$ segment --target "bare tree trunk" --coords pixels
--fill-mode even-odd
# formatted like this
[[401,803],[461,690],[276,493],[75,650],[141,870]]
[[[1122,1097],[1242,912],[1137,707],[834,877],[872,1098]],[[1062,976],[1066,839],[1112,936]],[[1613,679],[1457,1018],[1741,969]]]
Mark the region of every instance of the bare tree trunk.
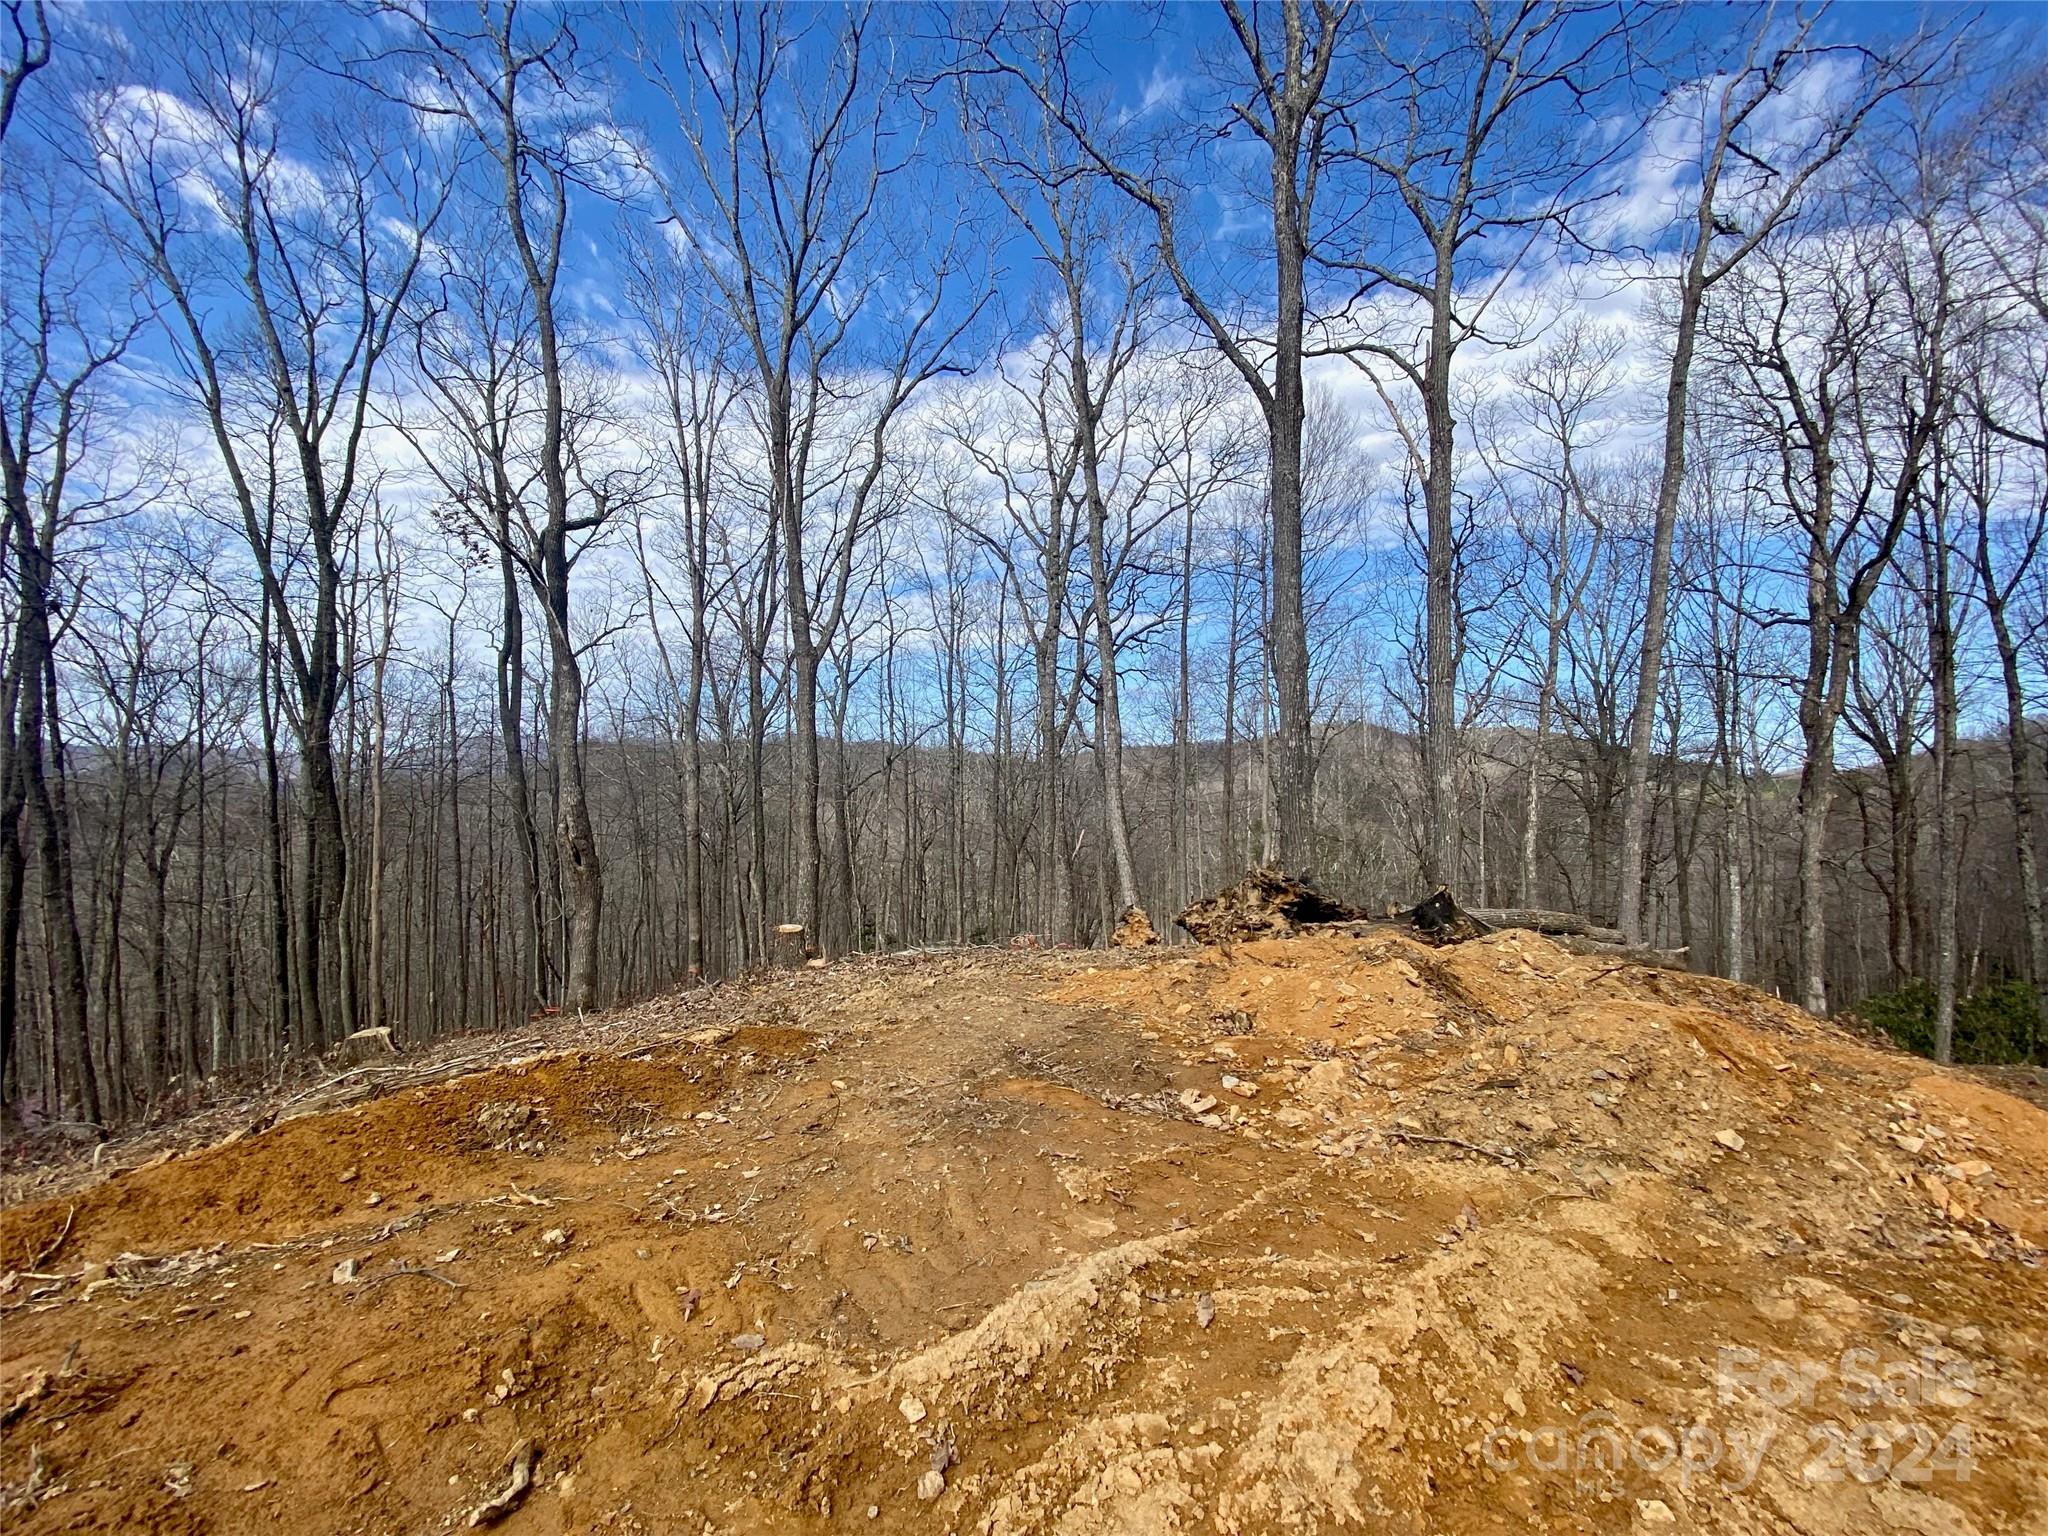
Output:
[[[1456,803],[1457,677],[1462,638],[1456,612],[1453,489],[1454,428],[1450,400],[1452,255],[1447,243],[1439,247],[1423,396],[1429,450],[1424,487],[1426,518],[1425,602],[1425,705],[1422,740],[1428,813],[1423,875],[1425,887],[1450,884],[1456,877]],[[1439,241],[1448,242],[1450,230]]]
[[19,1089],[17,1054],[22,926],[25,902],[27,859],[22,821],[26,810],[27,786],[21,775],[16,737],[21,676],[19,642],[12,647],[0,685],[0,1121],[9,1115]]
[[1648,587],[1635,698],[1630,716],[1626,792],[1615,898],[1616,925],[1631,943],[1642,940],[1642,902],[1651,793],[1649,782],[1658,692],[1666,640],[1672,560],[1679,500],[1684,481],[1688,393],[1701,304],[1707,281],[1706,259],[1712,234],[1713,185],[1710,181],[1699,202],[1700,227],[1680,290],[1676,337],[1667,379],[1662,463],[1654,511]]
[[567,559],[557,538],[544,541],[542,562],[551,609],[549,631],[552,668],[549,725],[551,754],[557,766],[557,842],[569,896],[568,952],[565,958],[563,1008],[577,1013],[597,1006],[599,999],[599,930],[603,897],[603,885],[585,785],[582,731],[583,678],[569,627]]
[[1177,594],[1175,703],[1173,723],[1173,909],[1184,909],[1194,898],[1194,854],[1192,846],[1193,751],[1191,635],[1193,617],[1195,498],[1189,495],[1184,512],[1179,590]]
[[[92,1056],[86,1011],[87,981],[76,914],[69,824],[63,813],[63,759],[56,707],[56,683],[47,618],[47,558],[33,540],[16,538],[17,565],[22,574],[22,619],[16,634],[24,671],[20,697],[21,714],[15,738],[29,817],[35,832],[45,942],[51,963],[50,988],[59,1082],[86,1121],[97,1124],[102,1120],[102,1101]],[[43,756],[48,742],[50,764]]]
[[1958,729],[1957,664],[1949,554],[1944,517],[1944,478],[1938,471],[1928,529],[1924,534],[1930,654],[1934,707],[1932,748],[1936,805],[1936,886],[1933,930],[1934,1054],[1937,1062],[1953,1062],[1957,991],[1957,911],[1961,878],[1955,779]]
[[[2036,990],[2037,1014],[2028,1044],[2029,1060],[2037,1056],[2048,1033],[2048,923],[2044,923],[2042,890],[2038,869],[2037,803],[2018,648],[2012,633],[2003,594],[1986,599],[1999,659],[2006,712],[2005,739],[2008,773],[2008,789],[2014,825],[2015,855],[2029,965],[2029,978]],[[1980,524],[1979,566],[1984,592],[1996,592],[1984,531]]]
[[[1768,16],[1743,39],[1737,57],[1702,94],[1711,129],[1703,146],[1700,183],[1694,198],[1689,250],[1678,283],[1676,333],[1667,375],[1661,472],[1654,510],[1648,590],[1635,699],[1630,716],[1626,796],[1616,894],[1617,926],[1633,941],[1639,937],[1644,857],[1651,806],[1650,769],[1658,688],[1664,656],[1676,516],[1685,473],[1689,387],[1703,304],[1708,291],[1732,274],[1772,233],[1796,217],[1810,182],[1846,150],[1870,114],[1886,99],[1924,77],[1914,57],[1917,39],[1895,57],[1878,56],[1856,85],[1792,148],[1774,140],[1771,105],[1801,90],[1815,50],[1808,44],[1816,19],[1810,16],[1796,22],[1790,36],[1773,36],[1774,20]],[[1753,194],[1742,212],[1744,230],[1725,218],[1716,198],[1729,158],[1767,171],[1761,196]],[[1809,975],[1805,986],[1810,1005],[1819,984]],[[1814,786],[1819,799],[1827,798],[1824,782]]]
[[525,750],[524,695],[525,686],[524,621],[519,582],[511,551],[509,510],[501,506],[499,557],[501,604],[496,663],[498,715],[515,838],[518,844],[524,932],[516,953],[521,985],[513,1010],[515,1018],[524,1018],[535,1001],[545,1003],[552,995],[553,966],[543,914],[541,858]]
[[[2027,1042],[2027,1059],[2036,1060],[2048,1035],[2048,922],[2044,922],[2043,901],[2038,862],[2038,835],[2034,756],[2029,743],[2019,644],[2013,630],[2009,605],[2018,578],[2037,555],[2048,513],[2048,497],[2036,508],[2020,568],[2000,583],[1991,535],[1997,515],[1981,457],[1971,459],[1976,519],[1974,556],[1977,574],[1999,661],[2004,704],[2008,794],[2014,826],[2015,856],[2027,948],[2028,978],[2035,991],[2036,1011]],[[2048,457],[2048,433],[2035,447]]]

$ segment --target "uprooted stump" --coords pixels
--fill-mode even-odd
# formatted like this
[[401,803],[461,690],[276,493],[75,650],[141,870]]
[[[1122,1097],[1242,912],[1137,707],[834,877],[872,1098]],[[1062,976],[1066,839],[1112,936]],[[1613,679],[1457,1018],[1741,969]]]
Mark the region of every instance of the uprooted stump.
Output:
[[1137,949],[1160,944],[1160,937],[1142,906],[1132,905],[1124,910],[1111,936],[1112,946],[1124,949]]
[[1623,944],[1620,934],[1580,915],[1517,909],[1475,912],[1461,907],[1447,887],[1411,907],[1370,910],[1330,897],[1305,878],[1292,876],[1270,865],[1252,869],[1233,885],[1187,907],[1175,921],[1200,943],[1225,945],[1239,940],[1292,937],[1306,929],[1360,933],[1397,927],[1430,944],[1456,944],[1509,927],[1543,933],[1575,953],[1612,957],[1624,962],[1674,969],[1686,969],[1685,951],[1656,950]]
[[1326,895],[1305,879],[1289,875],[1273,865],[1251,868],[1240,881],[1188,906],[1176,918],[1177,924],[1200,943],[1211,944],[1247,939],[1289,937],[1305,926],[1368,920],[1370,913]]
[[1495,931],[1491,925],[1460,907],[1446,886],[1440,887],[1435,893],[1408,910],[1395,914],[1394,920],[1406,923],[1427,941],[1434,943],[1456,943]]

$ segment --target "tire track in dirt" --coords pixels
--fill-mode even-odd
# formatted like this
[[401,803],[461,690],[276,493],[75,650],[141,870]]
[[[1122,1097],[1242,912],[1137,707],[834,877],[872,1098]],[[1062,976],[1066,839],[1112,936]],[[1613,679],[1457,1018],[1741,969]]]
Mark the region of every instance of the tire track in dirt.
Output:
[[[1390,939],[1300,941],[1117,962],[1094,956],[964,954],[795,975],[736,994],[725,1030],[625,1057],[586,1052],[471,1077],[288,1126],[0,1217],[0,1253],[36,1252],[72,1210],[58,1280],[13,1279],[0,1354],[0,1407],[35,1386],[0,1447],[9,1530],[438,1529],[498,1488],[515,1441],[541,1446],[537,1486],[506,1531],[990,1532],[1637,1531],[1662,1522],[1715,1531],[2024,1530],[2048,1513],[2037,1448],[2048,1425],[2038,1233],[2048,1172],[2048,1115],[1958,1076],[1873,1051],[1743,988],[1585,962],[1541,941],[1504,934],[1441,952]],[[1718,1348],[1823,1362],[1860,1343],[1891,1359],[1966,1362],[1982,1469],[1967,1483],[1805,1486],[1798,1459],[1775,1454],[1742,1489],[1628,1467],[1543,1470],[1517,1435],[1552,1425],[1779,1427],[1788,1449],[1849,1413],[1838,1391],[1797,1415],[1714,1383]]]

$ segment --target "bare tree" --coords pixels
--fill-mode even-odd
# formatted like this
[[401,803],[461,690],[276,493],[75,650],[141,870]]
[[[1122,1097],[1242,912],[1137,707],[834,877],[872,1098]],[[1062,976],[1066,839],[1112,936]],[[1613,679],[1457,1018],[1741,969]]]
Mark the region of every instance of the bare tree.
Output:
[[456,537],[476,544],[497,569],[499,600],[496,652],[497,723],[509,784],[523,893],[518,1012],[559,995],[561,972],[545,919],[541,847],[527,757],[525,711],[527,681],[525,593],[529,590],[535,521],[530,507],[543,490],[533,457],[534,421],[542,407],[537,339],[527,286],[514,275],[502,242],[483,219],[480,226],[458,229],[446,243],[451,259],[436,265],[412,320],[410,371],[419,398],[433,409],[400,406],[390,417],[440,490],[443,507],[454,515]]
[[[1271,617],[1265,646],[1278,715],[1275,760],[1276,855],[1283,864],[1301,869],[1313,858],[1313,780],[1309,648],[1303,593],[1302,437],[1305,412],[1303,365],[1308,317],[1307,267],[1317,242],[1317,201],[1331,157],[1333,129],[1346,107],[1335,68],[1348,43],[1354,9],[1348,0],[1283,0],[1269,11],[1225,0],[1224,11],[1237,52],[1237,73],[1222,83],[1216,109],[1229,132],[1244,131],[1258,144],[1267,177],[1259,192],[1271,226],[1271,331],[1247,328],[1233,294],[1204,276],[1189,248],[1196,211],[1189,187],[1172,168],[1145,166],[1111,135],[1107,114],[1093,115],[1066,73],[1069,39],[1058,27],[1027,26],[985,39],[981,61],[1024,82],[1105,178],[1150,216],[1159,260],[1191,315],[1240,375],[1266,420],[1269,442],[1268,498]],[[1032,67],[1034,58],[1055,64],[1050,75]]]
[[[1455,460],[1458,452],[1452,370],[1458,351],[1473,340],[1513,345],[1517,323],[1500,299],[1528,253],[1561,240],[1575,212],[1595,194],[1593,176],[1605,155],[1571,125],[1570,110],[1597,111],[1626,65],[1628,27],[1579,5],[1523,3],[1463,8],[1453,17],[1391,14],[1367,31],[1366,88],[1358,105],[1345,112],[1342,161],[1362,167],[1371,182],[1352,248],[1318,253],[1323,265],[1357,277],[1360,286],[1329,340],[1314,349],[1349,356],[1385,391],[1381,368],[1414,392],[1422,411],[1422,432],[1407,434],[1421,476],[1426,525],[1423,750],[1427,819],[1423,875],[1429,885],[1451,880],[1455,866],[1457,671]],[[1414,315],[1362,306],[1385,291],[1413,308]]]
[[[1834,776],[1834,734],[1847,697],[1861,623],[1914,509],[1919,479],[1946,400],[1946,362],[1938,346],[1931,351],[1926,373],[1908,384],[1896,408],[1887,411],[1883,345],[1898,317],[1887,312],[1880,253],[1865,236],[1837,235],[1824,250],[1795,239],[1758,247],[1768,258],[1747,263],[1725,318],[1714,322],[1715,339],[1737,371],[1744,397],[1736,408],[1756,412],[1751,424],[1778,444],[1772,488],[1802,529],[1807,658],[1800,684],[1799,716],[1805,747],[1799,794],[1799,997],[1810,1012],[1826,1012],[1824,843]],[[1953,296],[1940,298],[1929,321],[1939,337],[1952,319]]]
[[[196,9],[189,13],[181,47],[163,56],[164,91],[152,97],[108,92],[95,105],[94,162],[101,189],[126,221],[135,257],[164,293],[167,329],[192,396],[207,422],[294,677],[300,746],[302,861],[294,985],[300,1029],[314,1042],[354,1026],[354,978],[327,941],[338,923],[347,871],[346,839],[334,739],[343,683],[341,595],[353,529],[371,473],[363,447],[382,361],[448,186],[415,137],[351,100],[327,115],[286,110],[284,98],[311,87],[305,15]],[[303,548],[285,547],[271,523],[252,422],[273,419],[288,445],[290,493],[298,499]],[[295,564],[311,573],[309,615],[288,591]],[[392,213],[402,214],[402,237],[385,237]],[[287,130],[307,122],[304,147]]]
[[[685,238],[707,241],[713,250],[701,267],[739,329],[755,377],[771,513],[780,525],[797,768],[794,917],[821,946],[843,941],[850,913],[823,914],[818,716],[820,661],[845,619],[852,552],[868,529],[885,469],[884,443],[890,428],[923,384],[952,366],[951,351],[974,311],[954,312],[948,287],[960,260],[952,245],[932,253],[923,293],[885,340],[863,336],[862,325],[883,272],[875,214],[885,189],[899,183],[906,147],[892,128],[875,12],[850,9],[833,29],[828,64],[807,72],[803,34],[819,25],[790,26],[798,12],[765,6],[683,15],[671,47],[651,51],[652,74],[669,94],[689,162],[680,174],[659,177],[665,207]],[[847,387],[844,375],[866,363],[882,378],[859,406],[869,420],[853,451],[862,462],[819,463],[829,453],[828,422]],[[852,489],[845,516],[817,547],[807,509],[820,477],[845,476]]]
[[[1628,794],[1617,875],[1617,927],[1633,938],[1640,937],[1644,860],[1652,794],[1649,778],[1660,675],[1663,666],[1674,533],[1685,468],[1691,376],[1701,317],[1708,294],[1801,209],[1810,185],[1841,157],[1884,102],[1929,80],[1941,50],[1919,38],[1888,55],[1816,37],[1821,11],[1795,20],[1785,36],[1775,8],[1766,6],[1749,25],[1731,65],[1682,83],[1660,106],[1659,115],[1683,132],[1651,134],[1646,157],[1673,138],[1697,147],[1686,218],[1679,208],[1659,209],[1648,227],[1654,238],[1667,218],[1683,233],[1671,303],[1673,338],[1665,392],[1661,472],[1656,493],[1642,655],[1630,725]],[[1817,73],[1845,66],[1857,71],[1847,98],[1807,107]],[[1668,176],[1679,167],[1660,164],[1653,171]]]
[[11,1075],[15,1057],[29,826],[33,831],[45,943],[51,956],[51,998],[58,1090],[88,1123],[102,1119],[102,1101],[88,1024],[85,958],[77,913],[56,645],[63,626],[67,579],[59,570],[60,546],[124,500],[126,476],[96,462],[102,377],[125,355],[146,317],[118,284],[110,302],[102,292],[80,210],[60,193],[47,146],[23,143],[14,119],[24,86],[51,62],[54,43],[44,6],[7,6],[12,39],[0,72],[0,183],[10,209],[9,274],[0,308],[0,496],[5,496],[1,551],[14,618],[0,681],[0,995],[0,1081]]
[[411,37],[394,49],[398,62],[419,66],[436,89],[414,89],[408,99],[416,113],[456,121],[485,156],[498,187],[497,207],[530,308],[542,394],[534,453],[543,499],[526,570],[544,612],[550,653],[549,741],[556,799],[556,844],[569,895],[563,1007],[580,1012],[599,1001],[599,945],[604,887],[582,754],[584,682],[572,612],[571,581],[577,560],[604,531],[621,493],[610,472],[579,466],[571,439],[568,349],[559,308],[565,246],[575,195],[601,177],[618,145],[595,129],[588,109],[562,114],[564,100],[574,104],[578,17],[561,12],[539,26],[525,26],[515,5],[486,6],[468,29],[455,25],[454,15],[413,0],[387,0],[387,10],[408,25]]
[[[1524,597],[1541,635],[1542,650],[1534,679],[1535,711],[1526,772],[1518,897],[1524,907],[1539,906],[1536,877],[1546,756],[1568,632],[1577,620],[1607,536],[1604,510],[1590,489],[1604,417],[1619,384],[1620,335],[1574,320],[1515,372],[1522,420],[1507,428],[1508,440],[1494,444],[1490,455],[1497,469],[1527,480],[1546,517],[1513,516],[1516,534],[1529,559],[1522,569],[1534,595]],[[1526,444],[1514,440],[1526,432]]]

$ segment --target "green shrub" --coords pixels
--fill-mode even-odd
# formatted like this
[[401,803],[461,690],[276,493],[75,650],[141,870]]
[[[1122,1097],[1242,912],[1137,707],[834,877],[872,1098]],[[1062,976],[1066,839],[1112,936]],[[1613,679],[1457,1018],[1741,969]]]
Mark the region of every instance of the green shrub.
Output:
[[[2028,1044],[2036,1016],[2037,1002],[2034,988],[2024,980],[2013,979],[1987,985],[1959,1000],[1955,1022],[1954,1057],[1958,1063],[2017,1064],[2029,1061]],[[1927,1057],[1934,1055],[1935,990],[1925,982],[1915,981],[1894,992],[1874,995],[1857,1004],[1855,1012],[1902,1048]]]
[[2039,1001],[2034,987],[2024,980],[2012,979],[1981,988],[1959,1005],[1957,1024],[1957,1058],[1962,1061],[1999,1064],[2023,1064],[2029,1060],[2029,1042],[2037,1028]]

